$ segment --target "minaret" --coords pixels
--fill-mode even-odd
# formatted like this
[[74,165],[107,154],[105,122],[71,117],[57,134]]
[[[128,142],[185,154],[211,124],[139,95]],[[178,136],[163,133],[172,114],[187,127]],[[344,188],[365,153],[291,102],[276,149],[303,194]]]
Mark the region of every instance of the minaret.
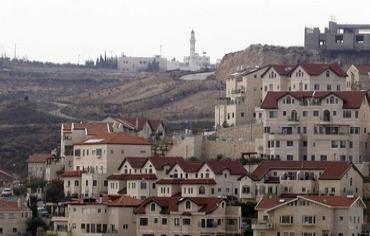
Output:
[[191,31],[190,46],[190,57],[194,57],[195,55],[195,42],[196,44],[195,34],[194,30]]

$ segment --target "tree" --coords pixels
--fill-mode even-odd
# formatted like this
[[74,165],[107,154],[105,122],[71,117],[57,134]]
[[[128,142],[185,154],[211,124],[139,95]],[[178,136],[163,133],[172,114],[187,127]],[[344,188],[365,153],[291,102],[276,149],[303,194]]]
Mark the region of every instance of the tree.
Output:
[[46,185],[46,181],[40,178],[31,178],[26,184],[26,188],[31,188],[31,189],[34,193],[37,189],[38,188],[42,188]]
[[35,236],[38,228],[40,227],[44,229],[45,230],[47,229],[47,225],[43,220],[42,218],[37,217],[33,217],[26,222],[27,228],[26,230],[34,236]]
[[47,185],[46,188],[45,192],[46,202],[59,202],[64,200],[65,199],[64,190],[63,181],[59,180],[54,180]]

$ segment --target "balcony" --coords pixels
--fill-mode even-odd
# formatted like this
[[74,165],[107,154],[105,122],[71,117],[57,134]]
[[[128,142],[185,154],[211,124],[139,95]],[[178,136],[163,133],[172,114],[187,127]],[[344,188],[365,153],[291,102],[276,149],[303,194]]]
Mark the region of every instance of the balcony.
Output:
[[244,94],[245,92],[245,90],[243,89],[233,89],[233,91],[232,89],[230,93],[233,94]]
[[267,221],[258,222],[257,220],[252,220],[252,229],[255,230],[272,230],[274,227],[273,223],[271,223]]

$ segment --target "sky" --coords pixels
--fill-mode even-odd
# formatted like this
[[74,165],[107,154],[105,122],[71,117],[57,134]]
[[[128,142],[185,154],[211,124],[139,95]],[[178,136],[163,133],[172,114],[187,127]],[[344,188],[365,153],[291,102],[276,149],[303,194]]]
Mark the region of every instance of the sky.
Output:
[[304,42],[304,26],[317,26],[323,29],[328,23],[329,19],[335,18],[338,23],[370,23],[369,11],[370,7],[370,0],[211,0],[0,0],[0,51],[13,58],[15,45],[17,49],[17,57],[26,57],[31,60],[47,61],[63,63],[82,63],[87,59],[94,59],[100,54],[105,52],[109,55],[146,56],[152,56],[160,53],[160,45],[162,45],[162,56],[170,59],[174,57],[180,60],[189,53],[189,41],[191,29],[195,29],[196,39],[196,52],[201,53],[205,50],[213,62],[222,58],[225,53],[241,50],[255,43],[288,46],[302,46]]

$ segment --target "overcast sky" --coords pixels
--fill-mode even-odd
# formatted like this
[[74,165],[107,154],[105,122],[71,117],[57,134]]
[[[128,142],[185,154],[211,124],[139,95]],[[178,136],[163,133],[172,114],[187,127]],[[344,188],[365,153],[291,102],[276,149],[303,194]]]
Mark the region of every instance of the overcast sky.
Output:
[[303,34],[305,26],[318,26],[322,28],[326,26],[330,17],[334,16],[339,23],[370,23],[370,0],[205,0],[0,0],[0,51],[6,51],[7,55],[13,56],[15,42],[17,46],[17,55],[43,61],[64,62],[70,62],[77,63],[79,56],[81,62],[88,58],[95,58],[100,53],[107,51],[108,55],[121,55],[123,51],[128,56],[151,56],[159,53],[160,44],[163,45],[162,55],[169,58],[175,57],[182,60],[182,57],[189,54],[189,40],[191,28],[195,30],[197,39],[196,50],[200,53],[205,51],[210,55],[213,62],[226,53],[243,49],[249,45],[255,43],[289,46],[294,45],[303,45]]

